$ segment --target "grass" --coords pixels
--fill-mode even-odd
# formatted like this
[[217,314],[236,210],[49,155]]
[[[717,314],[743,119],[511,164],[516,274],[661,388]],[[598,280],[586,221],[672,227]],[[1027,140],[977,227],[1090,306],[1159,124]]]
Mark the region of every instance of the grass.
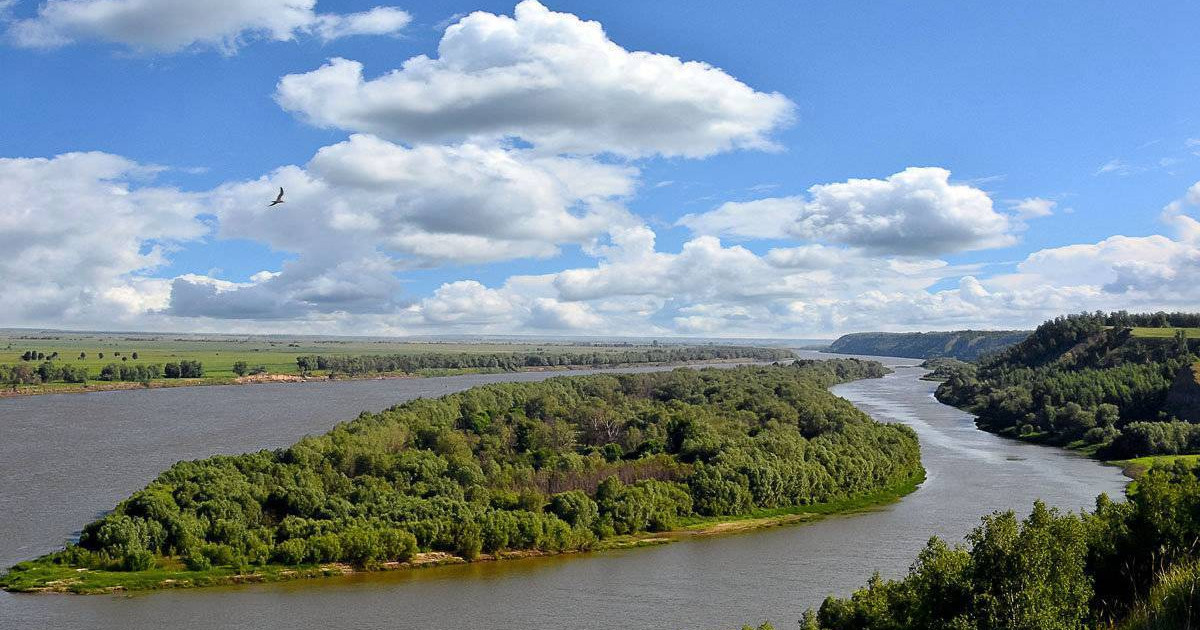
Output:
[[[91,379],[85,384],[56,382],[34,385],[6,386],[0,393],[39,394],[139,388],[141,383],[94,381],[102,368],[110,363],[125,364],[163,364],[195,359],[204,365],[203,379],[156,379],[150,382],[152,387],[232,383],[236,377],[233,364],[243,360],[251,368],[263,366],[269,374],[299,375],[296,357],[303,355],[470,354],[558,352],[603,353],[624,351],[643,346],[577,342],[429,342],[336,338],[216,335],[179,335],[144,333],[127,334],[0,330],[0,365],[27,365],[35,369],[40,361],[21,362],[21,355],[30,349],[48,355],[58,351],[55,363],[88,368]],[[489,371],[480,368],[420,370],[419,376],[436,376]],[[311,375],[320,378],[324,373],[315,370]]]
[[1187,328],[1165,327],[1158,328],[1144,327],[1134,327],[1131,334],[1135,337],[1158,338],[1173,338],[1177,330],[1184,330],[1188,339],[1200,339],[1200,328]]
[[[174,558],[159,558],[156,568],[133,572],[95,570],[56,565],[40,560],[19,563],[0,577],[0,588],[15,592],[54,592],[88,594],[269,582],[343,575],[353,569],[339,564],[288,566],[282,565],[265,565],[242,570],[232,567],[216,567],[202,571],[189,571]],[[756,511],[736,516],[699,517],[683,519],[673,531],[617,536],[600,541],[592,550],[625,549],[666,544],[692,536],[736,533],[809,521],[827,515],[852,512],[889,504],[916,490],[926,477],[922,469],[917,475],[874,492],[827,503]],[[390,563],[367,570],[386,570],[416,568],[464,561],[460,558],[439,553],[440,559],[430,562]],[[545,555],[516,552],[513,556]],[[497,559],[486,555],[485,560]]]
[[1113,460],[1106,463],[1122,467],[1124,474],[1133,479],[1137,479],[1156,464],[1167,464],[1178,461],[1193,465],[1200,463],[1200,454],[1193,454],[1189,455],[1167,455],[1149,456],[1123,460]]
[[[122,356],[134,363],[161,364],[183,360],[197,360],[203,363],[206,377],[233,377],[233,363],[245,360],[251,367],[263,365],[272,373],[297,374],[296,357],[302,355],[363,355],[457,353],[483,354],[545,351],[614,352],[628,350],[628,346],[568,343],[487,343],[379,341],[338,339],[206,336],[173,337],[169,335],[145,334],[118,335],[73,333],[9,333],[0,335],[0,364],[19,365],[21,354],[30,349],[46,353],[59,352],[58,362],[85,367],[95,376],[104,365],[122,362]],[[135,361],[131,356],[135,351],[139,356]],[[78,358],[81,352],[87,354],[85,359]],[[28,362],[33,367],[40,362]]]

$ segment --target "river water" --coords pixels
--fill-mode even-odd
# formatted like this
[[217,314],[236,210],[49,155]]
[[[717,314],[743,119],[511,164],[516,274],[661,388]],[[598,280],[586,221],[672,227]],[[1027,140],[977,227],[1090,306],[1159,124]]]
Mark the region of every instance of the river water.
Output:
[[[1068,510],[1090,507],[1099,492],[1120,496],[1125,480],[1117,470],[1057,449],[1003,439],[976,429],[970,415],[936,401],[915,360],[872,357],[896,369],[890,376],[836,386],[833,390],[880,421],[907,423],[918,432],[928,479],[916,492],[889,506],[857,514],[831,517],[809,524],[743,534],[694,539],[659,547],[274,584],[155,592],[126,596],[0,595],[0,629],[298,628],[307,627],[455,629],[606,628],[735,628],[768,620],[784,628],[829,594],[846,595],[877,571],[888,577],[901,576],[932,534],[958,542],[990,511],[1008,509],[1027,512],[1035,498]],[[564,372],[458,376],[443,378],[144,390],[0,399],[0,565],[6,566],[56,548],[86,523],[178,460],[289,445],[305,434],[319,433],[363,410],[377,410],[414,397],[439,395],[487,382],[541,380]]]

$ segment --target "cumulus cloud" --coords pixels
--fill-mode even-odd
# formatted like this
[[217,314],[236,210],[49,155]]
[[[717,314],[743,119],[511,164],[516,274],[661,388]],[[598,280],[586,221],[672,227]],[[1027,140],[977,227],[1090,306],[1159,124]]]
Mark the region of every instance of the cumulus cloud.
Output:
[[315,20],[308,27],[322,39],[328,41],[350,36],[363,35],[396,35],[411,22],[411,16],[405,11],[394,7],[378,6],[367,11],[349,14],[323,14],[315,16]]
[[912,330],[964,328],[1029,327],[1058,314],[1087,310],[1127,308],[1133,310],[1188,309],[1200,301],[1200,222],[1191,216],[1200,201],[1200,183],[1165,209],[1162,218],[1174,235],[1114,236],[1096,243],[1077,244],[1034,251],[1007,273],[988,273],[988,265],[953,265],[934,257],[880,254],[868,248],[818,244],[776,248],[759,255],[739,245],[725,245],[713,236],[699,236],[685,243],[676,254],[656,250],[653,233],[645,225],[620,233],[595,266],[564,270],[548,276],[515,276],[496,289],[475,288],[494,302],[485,310],[499,315],[487,325],[516,329],[546,322],[531,316],[535,308],[576,306],[577,312],[602,318],[592,325],[581,317],[576,329],[666,334],[752,336],[797,336],[871,329]]
[[36,16],[12,22],[7,33],[17,45],[34,48],[54,48],[81,41],[100,41],[120,44],[136,50],[174,52],[192,47],[217,49],[230,55],[248,41],[259,39],[285,41],[313,32],[324,41],[354,35],[384,35],[399,32],[412,20],[407,13],[397,8],[384,6],[353,14],[319,14],[314,11],[316,0],[49,0],[38,8]]
[[1006,246],[1016,242],[1012,218],[996,211],[987,193],[970,185],[950,182],[950,173],[947,169],[911,167],[884,179],[851,179],[845,182],[815,185],[808,189],[808,196],[769,198],[746,202],[729,202],[708,213],[685,215],[679,223],[701,234],[753,239],[799,239],[861,247],[877,253],[911,255],[933,255]]
[[[219,237],[254,240],[298,256],[276,273],[253,284],[225,290],[188,279],[176,279],[172,286],[171,313],[183,316],[246,318],[296,318],[315,313],[397,313],[410,306],[397,274],[406,269],[554,256],[567,243],[588,249],[605,247],[610,232],[640,223],[619,202],[633,190],[636,169],[584,159],[536,155],[528,151],[471,145],[403,147],[372,136],[356,135],[345,141],[320,149],[305,166],[285,166],[258,180],[226,184],[207,195],[220,221]],[[425,313],[431,323],[467,322],[476,318],[462,306],[487,295],[480,285],[452,285],[432,298]],[[287,204],[269,208],[264,204],[278,185],[287,189]]]
[[52,158],[0,158],[0,194],[6,211],[0,213],[0,276],[4,278],[4,300],[0,302],[0,319],[9,323],[80,322],[92,325],[115,322],[133,314],[165,306],[169,290],[168,281],[146,275],[164,264],[173,245],[202,237],[210,229],[195,218],[203,209],[199,196],[166,187],[147,185],[159,169],[106,153],[65,153]]
[[373,79],[365,79],[361,62],[337,58],[315,71],[283,77],[275,95],[280,105],[316,125],[369,133],[408,143],[459,141],[488,142],[515,136],[547,152],[636,156],[659,155],[701,157],[733,149],[772,149],[769,133],[791,121],[793,104],[781,94],[758,92],[713,65],[655,53],[629,51],[608,39],[600,24],[550,10],[533,0],[518,3],[513,18],[476,11],[446,28],[435,58],[419,56],[406,60],[400,68]]

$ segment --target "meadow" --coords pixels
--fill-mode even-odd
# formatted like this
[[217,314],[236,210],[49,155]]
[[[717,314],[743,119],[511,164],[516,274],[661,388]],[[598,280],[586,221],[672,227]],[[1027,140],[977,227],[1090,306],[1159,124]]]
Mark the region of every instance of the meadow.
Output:
[[[631,353],[698,348],[699,344],[686,345],[605,341],[447,341],[433,340],[413,341],[390,338],[376,338],[142,333],[92,333],[0,329],[0,366],[26,366],[34,370],[47,359],[60,367],[85,368],[88,372],[88,383],[69,383],[56,378],[45,382],[10,382],[5,394],[35,394],[151,386],[155,387],[228,383],[236,380],[235,364],[241,363],[253,374],[325,378],[334,370],[337,377],[364,376],[339,365],[301,370],[296,358],[303,356],[328,358],[332,362],[345,357],[359,364],[372,357],[428,357],[423,363],[428,366],[407,370],[373,369],[373,375],[400,373],[426,376],[505,370],[493,362],[461,358],[473,356],[527,356],[558,357],[559,362],[547,362],[547,366],[562,367],[563,357],[583,358],[586,365],[596,356],[607,357],[594,363],[622,364]],[[147,383],[101,380],[99,376],[104,366],[164,365],[195,360],[203,365],[203,378],[151,378]],[[429,361],[433,357],[461,357],[445,367],[446,361]],[[747,358],[762,349],[741,347]]]
[[1174,338],[1176,332],[1180,330],[1184,331],[1188,339],[1200,339],[1200,327],[1133,327],[1132,332],[1133,337],[1158,338]]

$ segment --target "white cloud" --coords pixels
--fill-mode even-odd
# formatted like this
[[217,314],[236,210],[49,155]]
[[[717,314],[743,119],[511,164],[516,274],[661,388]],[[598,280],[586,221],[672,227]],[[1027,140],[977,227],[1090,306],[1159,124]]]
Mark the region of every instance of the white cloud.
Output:
[[432,296],[421,301],[418,311],[425,320],[432,324],[460,324],[483,325],[510,322],[517,307],[509,296],[503,292],[488,288],[475,280],[465,280],[445,284],[435,290]]
[[310,27],[322,40],[329,41],[349,36],[364,35],[396,35],[411,22],[411,17],[407,12],[394,7],[378,6],[367,11],[343,15],[335,14],[318,15]]
[[4,300],[0,301],[0,320],[12,324],[38,325],[47,322],[113,323],[124,317],[166,304],[167,281],[143,275],[165,264],[168,252],[174,244],[199,238],[209,229],[194,218],[203,208],[198,196],[169,188],[144,185],[159,169],[141,165],[116,155],[94,152],[62,154],[53,158],[0,158],[0,193],[5,209],[0,215],[0,277],[4,278]]
[[714,236],[700,236],[684,244],[678,253],[656,251],[652,232],[644,226],[613,236],[618,245],[602,253],[597,266],[569,269],[550,276],[515,276],[487,295],[508,307],[491,306],[488,311],[505,314],[488,324],[496,329],[521,330],[539,321],[528,315],[536,305],[573,305],[602,319],[582,327],[592,332],[636,331],[641,334],[764,336],[802,336],[864,330],[890,330],[1029,327],[1058,314],[1087,310],[1127,308],[1131,310],[1192,309],[1200,300],[1200,223],[1186,213],[1200,204],[1200,182],[1183,199],[1168,206],[1162,217],[1175,236],[1113,237],[1091,244],[1076,244],[1033,252],[1010,273],[988,275],[985,266],[956,266],[939,259],[907,255],[884,256],[863,248],[815,244],[773,249],[760,256],[743,247],[722,245]]
[[1038,218],[1052,215],[1058,202],[1038,197],[1030,197],[1012,203],[1012,208],[1016,211],[1017,217],[1021,219]]
[[991,200],[985,192],[969,185],[949,182],[950,172],[944,169],[911,167],[884,179],[851,179],[845,182],[816,185],[810,188],[807,197],[768,198],[747,202],[728,202],[709,213],[686,215],[678,222],[698,233],[746,238],[799,239],[861,247],[877,253],[911,255],[932,255],[1007,246],[1015,243],[1014,225],[1010,218],[995,211]]
[[1099,166],[1093,174],[1100,175],[1111,174],[1124,176],[1144,171],[1145,167],[1136,165],[1119,158],[1114,158]]
[[[300,318],[316,313],[397,313],[410,307],[397,274],[406,269],[554,256],[562,245],[572,244],[589,249],[601,247],[610,232],[639,224],[619,202],[632,192],[637,169],[580,159],[538,155],[525,151],[470,145],[405,147],[370,136],[354,135],[347,141],[322,148],[305,166],[286,166],[259,180],[226,184],[208,195],[220,220],[219,237],[254,240],[298,256],[273,275],[261,276],[255,284],[225,292],[184,279],[174,281],[170,310],[174,315],[255,319]],[[476,319],[463,305],[487,295],[476,285],[451,285],[422,306],[426,322],[449,324]],[[285,204],[268,208],[265,203],[281,185],[287,191]]]
[[391,7],[378,7],[355,14],[319,14],[314,11],[316,0],[49,0],[39,7],[35,17],[11,22],[7,33],[17,45],[35,48],[53,48],[81,41],[98,41],[116,43],[140,51],[175,52],[192,47],[217,49],[230,55],[246,42],[257,39],[285,41],[310,32],[326,40],[361,34],[380,35],[395,34],[411,21],[407,12]]
[[586,154],[611,153],[629,156],[661,155],[699,157],[733,149],[772,149],[769,133],[791,121],[793,104],[781,94],[757,92],[715,66],[660,54],[628,51],[609,40],[600,25],[566,13],[555,13],[533,0],[519,3],[512,18],[476,11],[445,29],[436,60],[422,55],[406,60],[401,68],[374,79],[364,79],[362,63],[337,57],[313,72],[285,76],[279,83],[275,99],[284,107],[316,125],[371,133],[403,142],[488,142],[516,136],[544,151]]

